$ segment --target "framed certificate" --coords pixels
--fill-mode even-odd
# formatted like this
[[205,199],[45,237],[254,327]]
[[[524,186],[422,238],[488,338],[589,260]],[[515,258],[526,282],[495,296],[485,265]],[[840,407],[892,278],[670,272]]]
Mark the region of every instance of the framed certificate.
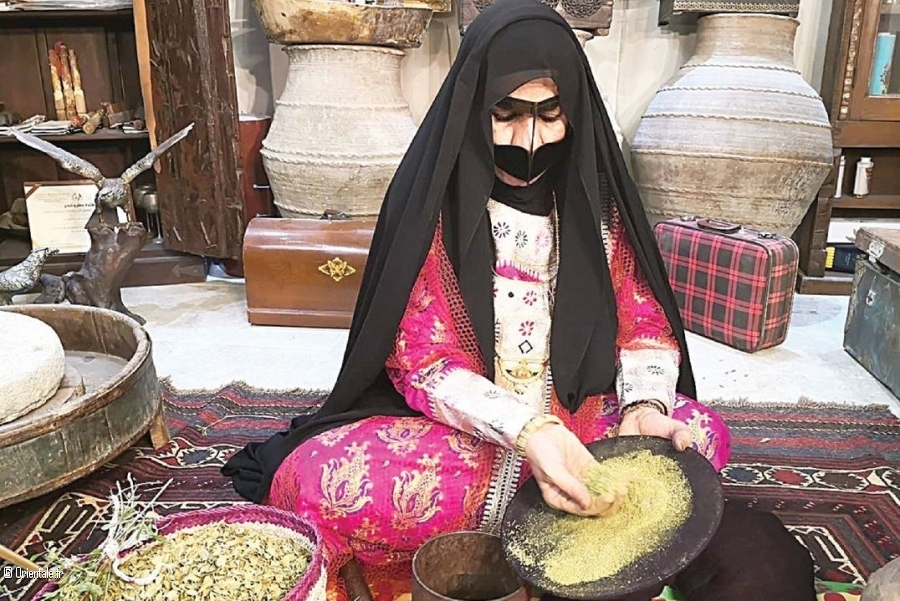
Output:
[[24,186],[27,210],[32,244],[32,248],[52,247],[58,249],[60,254],[75,253],[85,253],[90,249],[91,241],[85,226],[95,211],[95,196],[99,190],[91,180],[74,180],[70,181],[38,182],[25,182]]

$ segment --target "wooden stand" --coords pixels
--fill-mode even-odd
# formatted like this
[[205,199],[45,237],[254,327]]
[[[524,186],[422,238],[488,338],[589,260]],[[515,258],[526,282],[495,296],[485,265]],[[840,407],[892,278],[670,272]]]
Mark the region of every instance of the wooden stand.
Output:
[[91,238],[91,247],[81,268],[76,272],[63,277],[66,297],[71,303],[103,308],[121,312],[142,324],[147,323],[144,319],[128,310],[123,303],[120,290],[125,277],[133,264],[147,236],[146,231],[140,223],[129,223],[117,228],[104,225],[88,226],[88,232]]
[[[143,106],[148,132],[129,134],[102,128],[95,133],[43,137],[97,166],[104,174],[119,174],[154,147],[189,123],[197,124],[193,134],[174,148],[153,169],[139,176],[133,185],[156,183],[164,244],[145,243],[123,286],[153,285],[205,280],[204,257],[236,260],[241,258],[241,243],[247,222],[240,154],[242,132],[238,128],[238,109],[228,1],[224,0],[193,0],[190,10],[184,11],[184,3],[135,0],[133,9],[114,11],[72,10],[32,11],[0,11],[0,81],[16,83],[2,88],[6,109],[27,117],[33,114],[56,115],[47,51],[59,40],[77,50],[87,108],[95,111],[103,102],[120,103],[131,110]],[[52,159],[22,145],[12,137],[0,136],[0,214],[8,210],[15,199],[24,195],[24,180],[54,181],[69,178]],[[31,249],[27,241],[0,238],[0,269],[21,262]],[[49,269],[61,272],[78,270],[84,255],[58,256]],[[204,49],[204,60],[197,62],[197,48]],[[147,217],[138,211],[139,221]]]
[[[801,252],[797,291],[806,294],[849,295],[852,287],[853,274],[830,271],[826,267],[826,252],[829,228],[834,217],[858,219],[900,218],[900,98],[897,94],[897,84],[893,82],[890,93],[880,97],[868,94],[870,78],[873,70],[875,41],[885,11],[892,8],[880,0],[835,0],[832,6],[831,20],[822,89],[823,99],[831,117],[835,150],[834,168],[794,236]],[[868,195],[862,198],[852,197],[857,161],[863,156],[872,158],[875,164]],[[844,177],[838,190],[837,173],[841,154],[845,159]]]
[[153,417],[148,434],[153,448],[158,449],[164,446],[170,442],[171,438],[169,430],[165,420],[165,410],[163,405],[161,405],[157,414]]

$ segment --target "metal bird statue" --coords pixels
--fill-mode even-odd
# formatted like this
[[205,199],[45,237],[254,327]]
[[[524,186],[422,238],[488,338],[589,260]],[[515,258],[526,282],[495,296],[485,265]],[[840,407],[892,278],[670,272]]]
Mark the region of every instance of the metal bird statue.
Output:
[[43,267],[47,259],[59,251],[54,248],[39,248],[31,251],[27,258],[21,262],[5,270],[0,273],[0,306],[12,304],[12,296],[29,292],[40,280]]
[[[194,127],[192,123],[162,143],[116,178],[106,178],[95,165],[38,137],[13,129],[12,134],[22,143],[50,156],[64,169],[93,181],[98,189],[95,199],[95,212],[85,227],[91,239],[91,245],[79,270],[59,277],[47,275],[42,281],[46,294],[41,297],[40,302],[59,302],[66,300],[73,304],[92,306],[114,310],[129,316],[144,324],[144,319],[128,310],[122,301],[120,289],[128,272],[142,249],[148,232],[136,218],[130,184],[138,175],[147,170],[167,151],[187,136]],[[117,210],[124,207],[128,215],[128,221],[120,225]]]
[[96,210],[88,225],[103,223],[115,226],[119,221],[115,208],[124,207],[131,221],[136,220],[133,207],[129,201],[131,197],[130,184],[138,175],[147,170],[169,149],[187,136],[194,126],[192,123],[159,145],[139,161],[128,168],[118,178],[106,178],[97,167],[86,160],[58,147],[39,137],[13,129],[10,132],[22,143],[46,154],[55,160],[65,170],[91,180],[99,188],[95,198]]

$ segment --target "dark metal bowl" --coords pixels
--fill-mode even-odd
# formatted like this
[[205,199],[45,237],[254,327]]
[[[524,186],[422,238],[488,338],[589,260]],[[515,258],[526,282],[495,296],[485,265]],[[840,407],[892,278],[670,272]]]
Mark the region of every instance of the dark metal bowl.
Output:
[[428,541],[418,550],[413,559],[412,601],[528,601],[528,595],[523,585],[506,560],[500,538],[491,534],[476,532],[457,532],[434,537]]
[[520,531],[527,520],[540,516],[564,517],[568,515],[551,508],[545,503],[534,478],[529,479],[515,495],[507,508],[501,528],[501,536],[507,559],[521,578],[535,587],[559,597],[581,601],[603,601],[612,600],[656,586],[678,573],[697,557],[708,544],[719,525],[724,507],[724,495],[718,475],[707,459],[692,449],[682,452],[675,451],[671,440],[645,436],[622,436],[598,441],[587,446],[596,459],[601,460],[641,450],[645,450],[674,459],[681,467],[692,491],[693,500],[691,514],[671,538],[670,544],[637,560],[615,576],[597,581],[560,587],[544,574],[538,561],[531,565],[523,565],[509,549],[515,542],[515,533]]

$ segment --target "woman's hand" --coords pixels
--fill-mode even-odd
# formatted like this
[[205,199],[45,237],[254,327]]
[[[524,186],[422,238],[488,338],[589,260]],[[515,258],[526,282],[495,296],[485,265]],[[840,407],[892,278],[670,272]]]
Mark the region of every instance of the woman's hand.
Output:
[[622,418],[618,433],[619,436],[638,435],[655,436],[670,439],[677,450],[682,451],[686,450],[692,443],[691,433],[689,427],[683,423],[663,414],[658,410],[650,406],[644,406],[629,412]]
[[627,494],[627,490],[597,498],[593,498],[583,481],[590,467],[596,464],[596,460],[575,435],[565,426],[551,423],[538,428],[529,438],[525,447],[525,454],[546,503],[556,509],[580,516],[597,516],[607,515],[616,510]]

